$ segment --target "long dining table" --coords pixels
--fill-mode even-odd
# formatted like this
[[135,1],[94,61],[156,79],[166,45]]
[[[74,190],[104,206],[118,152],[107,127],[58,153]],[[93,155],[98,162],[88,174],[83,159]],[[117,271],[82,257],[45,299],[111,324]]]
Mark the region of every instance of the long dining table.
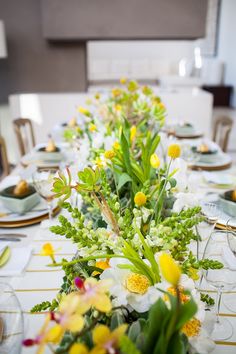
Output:
[[[24,338],[34,338],[44,321],[45,313],[31,313],[31,308],[35,305],[44,301],[51,301],[57,294],[61,286],[64,273],[60,268],[51,268],[47,266],[50,262],[49,257],[43,256],[39,253],[44,243],[50,242],[56,250],[55,257],[58,262],[63,258],[71,259],[74,255],[76,251],[76,245],[66,238],[52,234],[48,229],[43,228],[40,224],[30,226],[12,229],[1,229],[1,233],[8,232],[22,233],[28,236],[21,241],[10,245],[13,247],[20,247],[24,245],[31,245],[33,249],[31,258],[24,272],[21,276],[13,277],[1,277],[0,281],[11,284],[20,302],[24,318]],[[236,354],[236,313],[230,312],[222,301],[220,316],[226,317],[232,324],[234,331],[233,336],[227,340],[221,341],[216,341],[216,345],[213,354]],[[201,183],[202,179],[202,173],[198,171],[193,171],[189,173],[200,183],[195,183],[196,188],[195,193],[201,193],[201,195],[205,195],[210,192],[220,193],[218,189],[212,188]],[[0,184],[0,190],[8,185],[12,183],[12,178],[17,174],[17,170],[13,174],[3,180]],[[22,354],[36,353],[36,347],[22,347]],[[214,298],[217,292],[207,284],[203,284],[204,291],[209,292]],[[228,171],[231,173],[235,173],[236,168],[233,166]],[[52,352],[47,347],[44,353],[48,354]],[[236,289],[233,293],[236,299]],[[57,221],[57,217],[55,217],[55,224]]]

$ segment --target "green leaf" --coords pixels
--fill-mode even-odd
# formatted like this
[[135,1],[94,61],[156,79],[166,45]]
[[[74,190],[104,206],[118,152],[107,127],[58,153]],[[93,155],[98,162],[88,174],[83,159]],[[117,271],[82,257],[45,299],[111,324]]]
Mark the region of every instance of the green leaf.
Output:
[[127,182],[132,182],[132,178],[126,173],[122,173],[120,177],[119,178],[118,185],[117,189],[118,188],[119,191]]
[[141,353],[136,347],[134,343],[130,340],[128,336],[122,336],[119,342],[120,347],[121,351],[122,354],[141,354]]

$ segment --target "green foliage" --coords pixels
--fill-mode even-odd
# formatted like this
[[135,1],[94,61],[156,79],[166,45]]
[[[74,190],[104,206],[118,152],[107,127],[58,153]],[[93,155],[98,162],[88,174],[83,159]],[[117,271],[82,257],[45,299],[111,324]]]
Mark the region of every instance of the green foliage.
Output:
[[120,347],[121,351],[122,354],[141,354],[141,353],[136,347],[134,343],[128,338],[130,337],[123,335],[125,336],[122,336],[119,342]]
[[207,294],[200,293],[201,301],[205,302],[208,306],[213,306],[215,303],[214,299]]

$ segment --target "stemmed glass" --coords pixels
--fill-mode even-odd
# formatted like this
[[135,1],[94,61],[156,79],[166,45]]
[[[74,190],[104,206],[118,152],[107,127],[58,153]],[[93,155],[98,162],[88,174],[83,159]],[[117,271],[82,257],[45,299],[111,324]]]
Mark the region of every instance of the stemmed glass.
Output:
[[[236,266],[236,218],[230,218],[227,222],[226,224],[227,236],[229,246],[235,259],[235,268]],[[224,304],[230,311],[235,312],[236,312],[236,300],[235,302],[236,297],[236,293],[227,293],[225,297],[224,295]]]
[[49,223],[51,223],[53,216],[53,204],[54,194],[52,191],[53,186],[54,178],[57,175],[58,169],[36,169],[38,170],[33,173],[32,179],[33,177],[33,183],[37,192],[47,203],[49,219]]
[[203,275],[207,282],[217,290],[216,309],[217,314],[216,318],[216,322],[212,334],[212,338],[216,340],[223,340],[227,339],[231,337],[233,333],[233,329],[231,324],[228,320],[224,318],[219,316],[222,293],[232,290],[236,285],[236,259],[232,263],[232,257],[234,258],[233,254],[229,246],[227,236],[227,232],[217,231],[213,231],[208,241],[207,242],[203,256],[203,259],[206,259],[218,261],[222,264],[222,268],[218,269],[209,269],[203,271]]
[[207,241],[215,227],[217,221],[220,214],[220,210],[218,208],[216,204],[208,202],[204,203],[201,203],[201,210],[204,217],[204,220],[196,226],[197,236],[198,234],[197,245],[197,258],[199,261],[200,257],[200,253],[202,253],[200,249],[200,244],[204,247],[206,246],[205,245],[204,241]]
[[20,354],[22,345],[21,344],[23,339],[24,333],[24,329],[23,316],[20,304],[15,294],[13,289],[8,284],[4,283],[0,283],[0,325],[2,334],[0,340],[0,354]]

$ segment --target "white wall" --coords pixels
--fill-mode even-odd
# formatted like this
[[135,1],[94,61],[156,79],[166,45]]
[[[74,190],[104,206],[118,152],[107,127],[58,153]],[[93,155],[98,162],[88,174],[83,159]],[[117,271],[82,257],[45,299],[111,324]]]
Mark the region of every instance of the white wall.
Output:
[[221,7],[219,29],[218,56],[218,58],[225,62],[225,84],[234,85],[234,93],[233,97],[232,102],[233,107],[236,107],[236,0],[222,0]]

